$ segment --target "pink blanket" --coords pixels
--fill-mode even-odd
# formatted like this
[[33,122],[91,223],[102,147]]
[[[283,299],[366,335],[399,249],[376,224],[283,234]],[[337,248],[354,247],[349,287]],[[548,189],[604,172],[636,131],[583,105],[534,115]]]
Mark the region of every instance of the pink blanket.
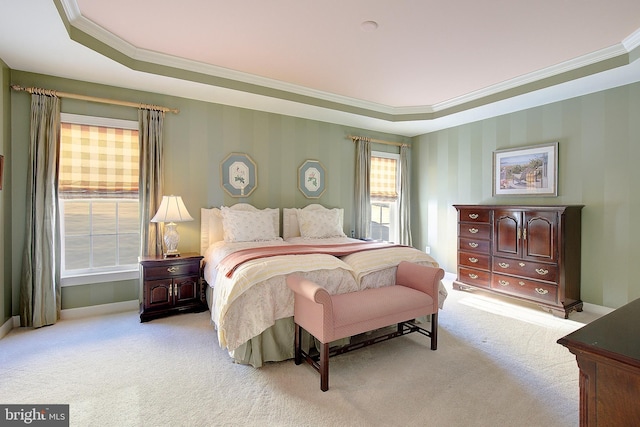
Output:
[[217,267],[218,271],[226,275],[226,277],[231,277],[236,269],[242,264],[248,261],[260,258],[284,255],[325,254],[336,256],[345,256],[356,252],[384,248],[396,247],[401,245],[385,243],[371,242],[358,242],[353,243],[322,245],[296,245],[268,246],[257,248],[244,249],[232,253],[223,258]]

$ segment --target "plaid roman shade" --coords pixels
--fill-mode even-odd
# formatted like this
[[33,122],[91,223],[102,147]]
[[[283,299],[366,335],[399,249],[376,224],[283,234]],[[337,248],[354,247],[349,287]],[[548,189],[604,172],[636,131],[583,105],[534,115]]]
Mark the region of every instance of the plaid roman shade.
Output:
[[58,188],[60,197],[65,199],[82,198],[138,198],[139,166],[139,150],[138,131],[134,130],[67,123],[61,123],[61,144]]
[[371,159],[370,182],[370,195],[371,199],[386,201],[396,201],[398,196],[396,189],[397,187],[396,183],[397,159],[378,157],[372,156]]

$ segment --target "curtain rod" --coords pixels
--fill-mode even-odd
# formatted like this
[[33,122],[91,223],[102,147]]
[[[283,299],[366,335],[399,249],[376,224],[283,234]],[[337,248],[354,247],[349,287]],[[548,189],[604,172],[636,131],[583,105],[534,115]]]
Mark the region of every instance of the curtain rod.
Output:
[[46,89],[27,87],[26,88],[18,85],[11,85],[11,89],[18,91],[25,91],[34,94],[34,93],[44,95],[61,97],[94,102],[125,106],[137,108],[141,108],[173,113],[178,114],[180,110],[166,107],[148,104],[116,100],[69,93]]
[[371,142],[388,145],[399,146],[405,146],[410,147],[410,144],[397,142],[386,141],[373,138],[364,137],[360,136],[355,136],[349,135],[348,138],[350,138],[354,143],[359,140],[361,140]]

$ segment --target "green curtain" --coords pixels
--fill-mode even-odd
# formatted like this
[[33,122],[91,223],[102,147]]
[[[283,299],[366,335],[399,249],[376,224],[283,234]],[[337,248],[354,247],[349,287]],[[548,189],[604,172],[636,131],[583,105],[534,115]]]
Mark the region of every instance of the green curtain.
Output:
[[354,196],[355,200],[355,237],[361,239],[369,238],[371,234],[370,178],[371,158],[371,145],[370,140],[363,138],[359,138],[356,142],[356,161],[355,192]]
[[412,241],[410,225],[410,205],[409,201],[410,193],[409,179],[410,175],[409,166],[409,147],[403,144],[400,148],[400,181],[399,204],[399,243],[405,245],[412,246]]
[[58,320],[61,308],[60,297],[59,262],[59,239],[57,199],[57,190],[60,122],[60,101],[58,97],[47,94],[39,94],[33,93],[31,99],[31,120],[27,192],[25,242],[20,293],[20,317],[22,326],[40,327],[53,324]]
[[164,112],[150,109],[139,109],[140,162],[139,191],[140,233],[141,241],[140,256],[153,256],[162,255],[162,240],[161,229],[159,224],[149,222],[155,214],[161,202],[163,194],[163,182],[162,178],[163,164],[163,132]]

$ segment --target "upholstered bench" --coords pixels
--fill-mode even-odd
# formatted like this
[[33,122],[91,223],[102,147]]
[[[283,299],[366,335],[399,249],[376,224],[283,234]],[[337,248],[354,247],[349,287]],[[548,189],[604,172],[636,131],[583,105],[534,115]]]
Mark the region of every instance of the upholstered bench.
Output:
[[[301,364],[303,358],[320,373],[322,391],[328,391],[329,357],[371,344],[414,332],[421,333],[431,338],[431,350],[437,350],[438,289],[440,280],[444,277],[444,271],[439,268],[429,267],[403,261],[398,265],[395,286],[388,286],[335,295],[330,295],[323,287],[298,275],[289,275],[286,280],[289,287],[294,293],[295,351],[295,365]],[[329,345],[332,341],[353,336],[397,324],[397,330],[372,339],[350,344],[331,351]],[[302,328],[314,336],[320,343],[320,355],[313,357],[301,348]],[[414,319],[431,315],[429,331],[415,324]]]

